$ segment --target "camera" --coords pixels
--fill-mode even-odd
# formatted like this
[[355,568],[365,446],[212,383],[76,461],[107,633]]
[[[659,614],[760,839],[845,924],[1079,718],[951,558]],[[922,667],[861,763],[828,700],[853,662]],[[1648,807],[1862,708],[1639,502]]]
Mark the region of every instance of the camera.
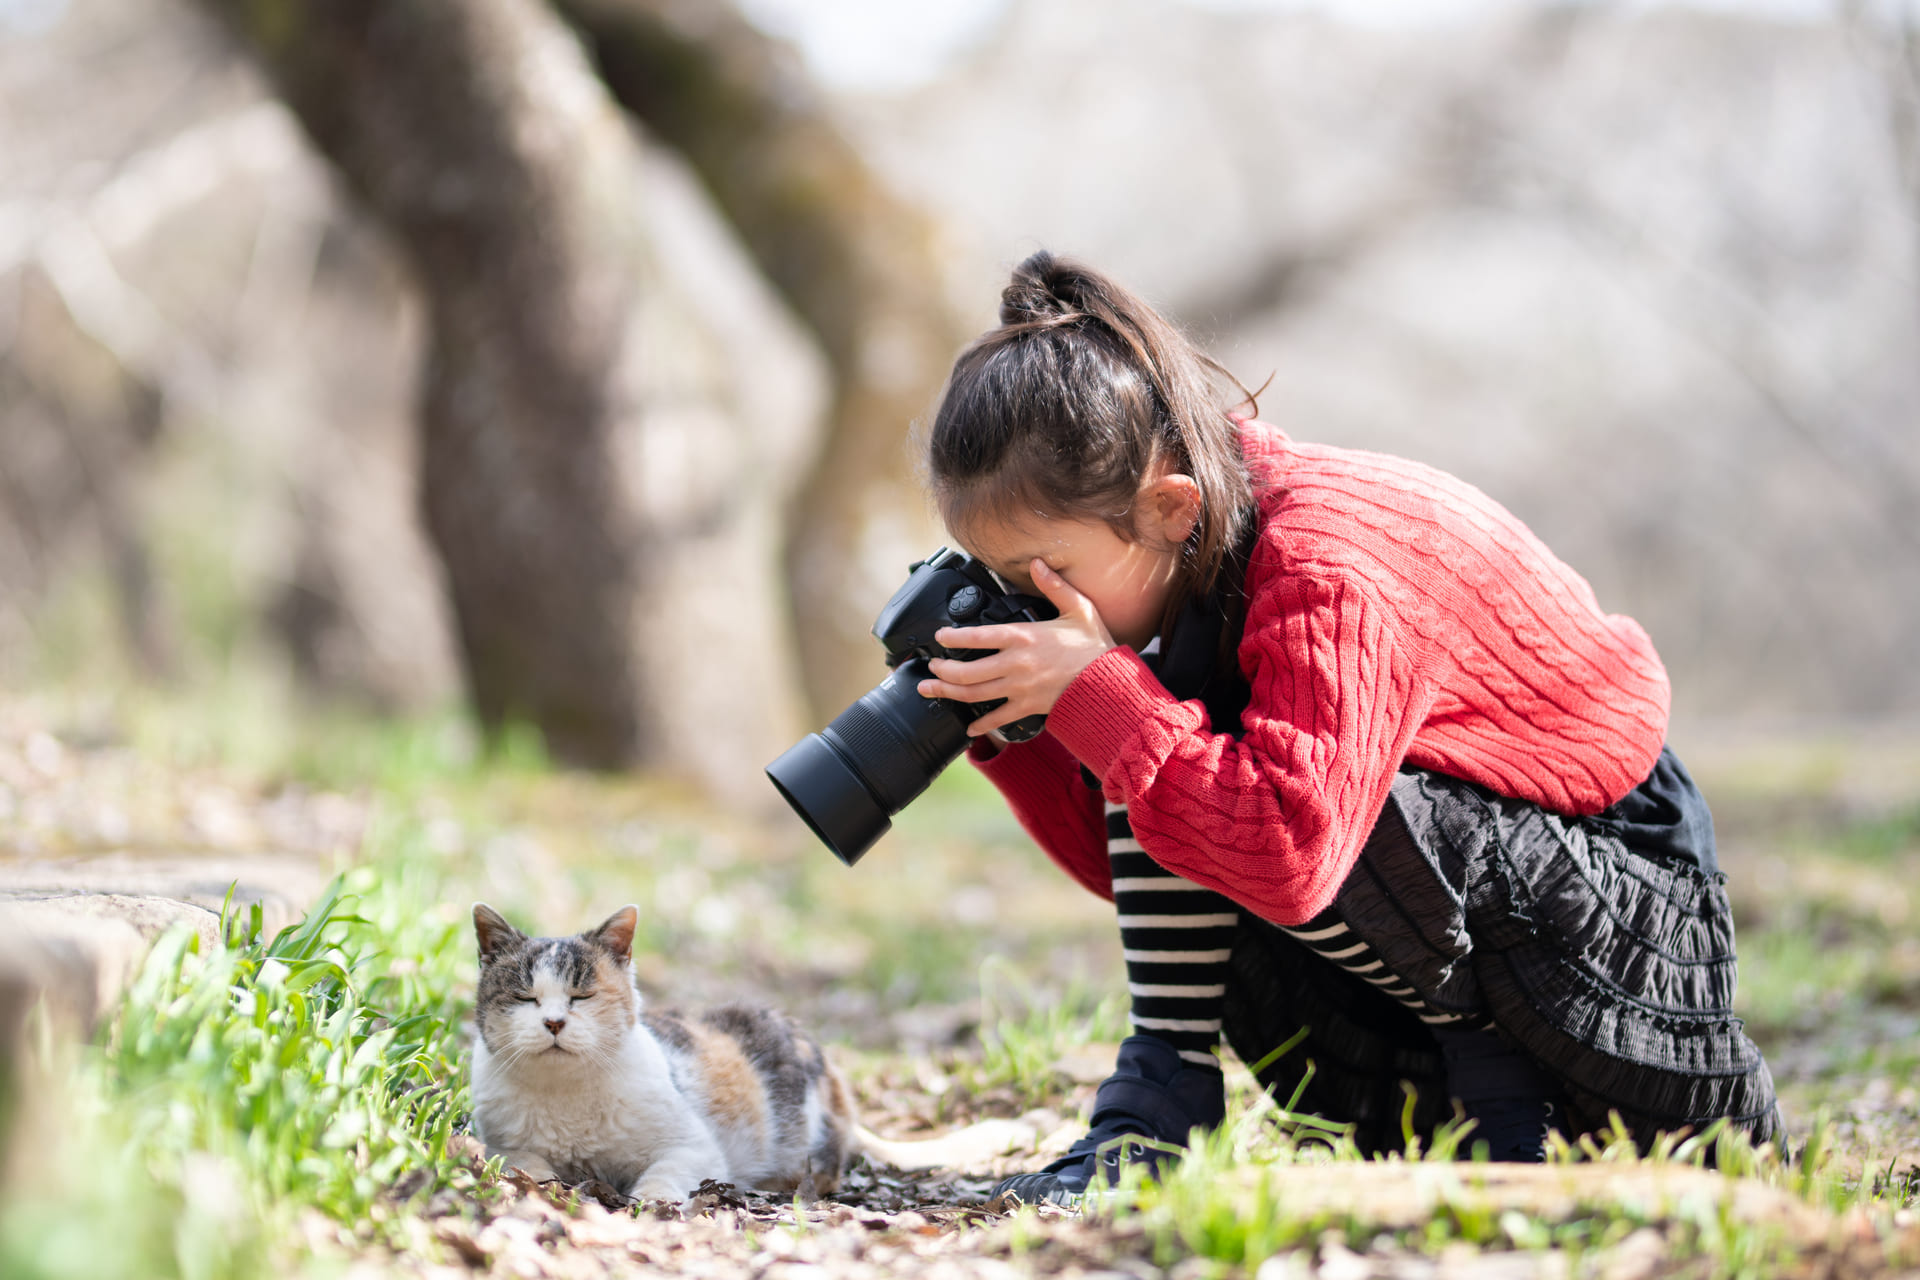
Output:
[[[770,780],[808,827],[850,867],[890,828],[890,818],[918,796],[968,745],[967,725],[1004,701],[970,703],[921,697],[916,686],[930,676],[929,659],[974,659],[993,650],[946,648],[932,640],[938,628],[1049,620],[1058,615],[1049,601],[1008,591],[979,560],[944,547],[910,567],[908,578],[879,613],[872,631],[883,647],[890,674],[835,717],[823,731],[809,734],[765,769]],[[1032,714],[997,730],[1007,741],[1022,741],[1040,734],[1046,717]]]

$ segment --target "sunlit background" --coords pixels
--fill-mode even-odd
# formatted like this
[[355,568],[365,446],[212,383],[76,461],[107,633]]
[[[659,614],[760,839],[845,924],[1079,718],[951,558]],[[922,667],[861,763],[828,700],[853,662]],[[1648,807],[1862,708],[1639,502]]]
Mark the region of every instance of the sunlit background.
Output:
[[[654,415],[642,492],[682,493],[706,474],[719,503],[746,438],[791,482],[763,496],[784,514],[736,540],[755,573],[709,566],[705,582],[734,582],[647,656],[722,643],[727,663],[675,663],[717,720],[762,722],[732,738],[757,757],[858,689],[872,659],[864,627],[907,563],[939,538],[914,487],[907,437],[957,343],[986,325],[1007,267],[1040,245],[1081,255],[1131,281],[1264,393],[1262,414],[1304,437],[1399,452],[1457,471],[1514,508],[1617,609],[1645,622],[1675,674],[1677,735],[1909,725],[1920,710],[1920,302],[1910,7],[1807,0],[1690,5],[972,0],[935,6],[747,0],[743,8],[823,120],[896,210],[933,238],[914,254],[877,255],[857,296],[936,297],[942,337],[893,344],[880,324],[836,348],[750,227],[752,202],[642,117],[633,215],[660,260],[650,297],[651,395],[694,416]],[[10,687],[213,677],[242,652],[311,691],[405,711],[459,697],[462,659],[439,557],[417,514],[416,395],[425,334],[405,256],[203,7],[99,0],[4,0],[0,68],[0,666]],[[861,378],[892,394],[886,423],[833,454]],[[726,792],[758,785],[739,759],[721,751],[679,764]],[[729,696],[756,649],[775,689]],[[806,469],[864,467],[857,485],[830,493]]]
[[[912,440],[956,351],[989,324],[1008,268],[1039,246],[1080,256],[1136,286],[1260,393],[1261,415],[1302,438],[1399,453],[1449,469],[1502,500],[1656,642],[1674,677],[1673,741],[1712,800],[1741,937],[1740,1012],[1772,1061],[1797,1141],[1828,1108],[1852,1187],[1910,1215],[1920,1179],[1920,719],[1920,1],[1497,4],[1462,0],[843,0],[0,0],[0,997],[16,960],[8,907],[160,901],[211,939],[229,884],[275,928],[313,906],[337,870],[368,919],[328,926],[389,1013],[419,1013],[443,1058],[380,1068],[367,1097],[426,1082],[458,1101],[477,897],[533,929],[561,933],[641,905],[636,971],[650,999],[752,998],[789,1008],[862,1068],[862,1103],[891,1125],[1051,1106],[1064,1133],[1110,1061],[1126,1000],[1111,909],[1054,871],[974,770],[950,768],[857,869],[842,868],[777,801],[762,766],[883,674],[868,626],[911,562],[942,541],[920,489]],[[231,1236],[235,1184],[278,1248],[307,1249],[310,1207],[351,1257],[369,1205],[402,1201],[338,1152],[308,1160],[339,1099],[311,1094],[295,1128],[257,1124],[253,1077],[180,1025],[200,1075],[175,1071],[178,1044],[104,1032],[70,1111],[35,1106],[49,1137],[20,1132],[0,1209],[0,1272],[35,1276],[291,1274],[192,1264],[186,1246]],[[85,1007],[122,1030],[170,1005],[160,985],[95,1010],[113,984],[84,981]],[[68,1142],[66,1179],[45,1175],[55,1139]],[[326,1074],[298,1037],[276,1048]],[[435,1194],[434,1216],[485,1215]],[[219,1034],[269,1034],[235,1013]]]

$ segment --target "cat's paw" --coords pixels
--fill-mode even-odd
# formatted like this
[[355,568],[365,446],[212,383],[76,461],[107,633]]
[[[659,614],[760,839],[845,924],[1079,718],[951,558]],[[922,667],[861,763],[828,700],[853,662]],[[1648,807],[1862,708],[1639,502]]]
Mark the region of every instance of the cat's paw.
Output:
[[648,1174],[640,1179],[628,1193],[635,1199],[645,1201],[663,1201],[680,1202],[686,1200],[692,1193],[694,1187],[681,1185],[680,1181],[671,1177]]
[[535,1183],[561,1181],[560,1177],[547,1160],[535,1153],[522,1151],[495,1151],[488,1153],[502,1157],[503,1169],[517,1170]]

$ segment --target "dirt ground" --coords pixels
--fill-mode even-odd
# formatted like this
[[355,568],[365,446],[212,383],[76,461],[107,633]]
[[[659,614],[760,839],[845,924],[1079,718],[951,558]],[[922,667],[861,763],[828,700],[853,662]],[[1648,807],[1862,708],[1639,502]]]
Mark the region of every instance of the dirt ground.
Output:
[[[411,781],[398,789],[158,762],[121,740],[22,720],[0,721],[0,859],[52,861],[296,846],[355,860],[379,820],[414,823],[419,853],[447,880],[450,920],[484,897],[542,933],[584,928],[626,900],[644,909],[635,967],[648,997],[682,1004],[742,997],[782,1004],[815,1027],[853,1078],[867,1124],[890,1137],[913,1137],[988,1116],[1024,1116],[1041,1145],[965,1175],[911,1176],[858,1163],[832,1199],[773,1199],[713,1186],[684,1206],[634,1205],[609,1187],[537,1187],[515,1178],[420,1198],[404,1177],[390,1198],[412,1244],[396,1252],[315,1213],[304,1222],[305,1247],[356,1276],[586,1276],[648,1274],[812,1280],[882,1276],[1098,1275],[1184,1279],[1246,1272],[1202,1257],[1166,1222],[1053,1212],[1009,1214],[987,1200],[996,1175],[1035,1164],[1072,1138],[1111,1051],[1090,1019],[1026,1046],[1049,1056],[1012,1077],[985,1072],[981,1034],[1009,1018],[1032,1029],[1051,1007],[1087,1011],[1122,987],[1107,909],[1054,875],[987,795],[956,782],[903,814],[899,831],[851,871],[766,815],[715,815],[658,786],[547,775],[471,784]],[[1920,752],[1865,784],[1847,757],[1741,747],[1694,766],[1714,803],[1742,936],[1742,1010],[1771,1061],[1797,1143],[1819,1131],[1832,1165],[1873,1195],[1870,1209],[1831,1213],[1768,1186],[1705,1180],[1652,1192],[1625,1171],[1584,1170],[1577,1195],[1553,1181],[1469,1186],[1435,1202],[1429,1166],[1388,1164],[1290,1169],[1283,1190],[1311,1230],[1257,1267],[1257,1278],[1753,1275],[1836,1276],[1920,1273],[1920,862]],[[1571,1248],[1518,1223],[1490,1243],[1438,1238],[1421,1224],[1515,1211],[1550,1226],[1612,1220],[1618,1227]]]

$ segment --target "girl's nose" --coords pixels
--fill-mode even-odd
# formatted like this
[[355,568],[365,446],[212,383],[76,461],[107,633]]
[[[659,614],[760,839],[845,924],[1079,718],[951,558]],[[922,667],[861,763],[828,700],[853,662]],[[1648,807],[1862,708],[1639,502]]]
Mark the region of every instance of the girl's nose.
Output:
[[557,1036],[566,1024],[566,1018],[548,1018],[543,1021],[545,1026],[553,1035]]

